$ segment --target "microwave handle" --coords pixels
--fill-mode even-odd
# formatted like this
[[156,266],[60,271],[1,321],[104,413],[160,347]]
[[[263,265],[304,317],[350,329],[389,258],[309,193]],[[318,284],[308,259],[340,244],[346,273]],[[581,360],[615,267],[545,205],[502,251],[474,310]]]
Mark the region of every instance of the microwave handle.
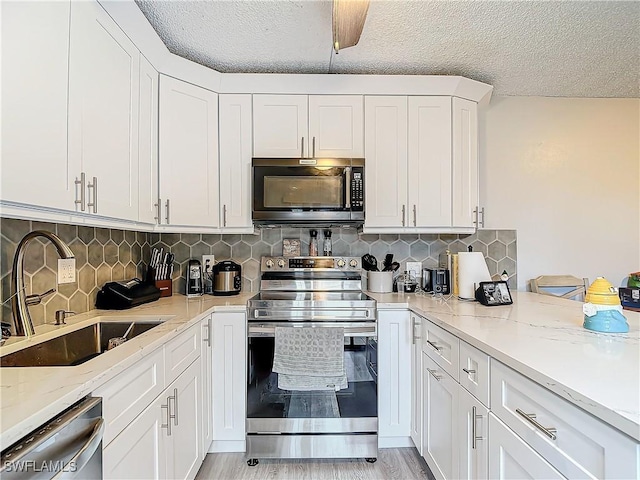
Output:
[[345,208],[350,209],[351,207],[351,167],[345,167],[345,184],[346,182],[345,188],[346,192],[345,199]]

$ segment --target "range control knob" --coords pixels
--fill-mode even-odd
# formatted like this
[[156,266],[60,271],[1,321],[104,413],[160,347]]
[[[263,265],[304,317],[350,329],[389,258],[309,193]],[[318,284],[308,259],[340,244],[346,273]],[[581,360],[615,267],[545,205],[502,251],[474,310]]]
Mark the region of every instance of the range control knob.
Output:
[[286,264],[284,259],[278,259],[277,263],[279,268],[284,268]]
[[346,264],[345,260],[341,258],[340,257],[337,261],[337,265],[339,268],[343,268]]
[[349,263],[349,266],[353,268],[356,268],[358,264],[357,260],[355,259],[351,259]]
[[273,268],[274,264],[273,260],[271,259],[267,259],[269,260],[266,260],[265,264],[268,269]]

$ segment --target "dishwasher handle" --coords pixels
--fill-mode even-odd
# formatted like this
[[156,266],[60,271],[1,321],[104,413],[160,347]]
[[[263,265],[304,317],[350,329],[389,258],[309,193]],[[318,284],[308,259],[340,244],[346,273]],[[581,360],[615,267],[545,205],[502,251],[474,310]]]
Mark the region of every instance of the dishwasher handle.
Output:
[[67,465],[73,466],[73,468],[68,469],[64,469],[56,474],[51,480],[62,480],[76,477],[76,473],[82,470],[93,456],[96,451],[101,445],[105,427],[105,423],[103,419],[99,418],[95,425],[92,433],[85,443],[75,455],[70,460]]

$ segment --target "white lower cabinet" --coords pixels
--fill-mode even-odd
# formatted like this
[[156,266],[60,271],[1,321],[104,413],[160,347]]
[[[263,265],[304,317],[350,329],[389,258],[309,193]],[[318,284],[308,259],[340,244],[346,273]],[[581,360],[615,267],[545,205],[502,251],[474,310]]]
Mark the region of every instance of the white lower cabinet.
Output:
[[422,380],[422,359],[421,330],[422,318],[414,313],[410,313],[411,326],[412,330],[411,359],[411,426],[410,435],[415,447],[421,455],[423,454],[422,431],[422,419],[423,415],[422,408],[423,403]]
[[423,370],[423,456],[436,479],[458,479],[459,452],[458,423],[457,413],[458,409],[459,384],[448,374],[431,358],[424,353],[422,358]]
[[378,370],[378,424],[379,446],[384,447],[410,446],[411,409],[411,373],[407,366],[411,364],[411,347],[412,337],[410,317],[408,311],[403,310],[378,311],[378,338],[377,342],[378,354],[377,362]]
[[460,453],[458,479],[489,479],[488,465],[489,433],[488,421],[489,410],[471,394],[460,386],[459,391],[458,413],[457,417],[459,422],[458,426]]
[[493,415],[489,413],[489,477],[493,479],[507,480],[522,479],[560,479],[565,478],[518,436]]
[[213,361],[212,379],[213,399],[213,440],[209,452],[237,451],[244,452],[246,439],[246,386],[247,342],[246,317],[244,313],[214,313],[212,317]]
[[213,362],[213,344],[212,315],[208,315],[201,323],[202,333],[202,349],[200,358],[201,364],[202,390],[202,414],[201,429],[202,435],[201,458],[203,460],[211,445],[213,438],[213,397],[212,378],[214,365]]

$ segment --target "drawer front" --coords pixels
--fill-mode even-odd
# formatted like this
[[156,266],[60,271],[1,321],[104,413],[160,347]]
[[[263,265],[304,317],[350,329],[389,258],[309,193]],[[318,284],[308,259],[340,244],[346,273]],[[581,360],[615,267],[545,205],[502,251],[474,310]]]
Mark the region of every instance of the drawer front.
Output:
[[459,339],[453,335],[424,318],[422,325],[422,350],[431,358],[443,369],[457,381],[459,381]]
[[461,385],[487,407],[490,407],[489,388],[489,356],[476,348],[463,341],[460,341],[460,351],[459,380]]
[[193,361],[200,356],[201,342],[201,329],[199,324],[192,327],[164,346],[165,348],[166,381],[167,385],[174,381]]
[[638,478],[640,461],[640,447],[635,441],[536,383],[493,359],[491,365],[491,411],[552,465],[568,478]]
[[154,400],[165,388],[164,353],[162,347],[155,352],[140,361],[93,392],[94,396],[103,397],[103,416],[105,423],[103,442],[105,447]]

